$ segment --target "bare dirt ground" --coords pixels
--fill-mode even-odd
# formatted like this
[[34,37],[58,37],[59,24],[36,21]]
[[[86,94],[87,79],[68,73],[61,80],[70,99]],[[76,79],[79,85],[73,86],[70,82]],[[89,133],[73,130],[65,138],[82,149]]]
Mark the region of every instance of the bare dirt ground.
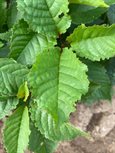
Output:
[[[74,140],[70,142],[66,142],[60,143],[55,153],[115,153],[115,98],[113,98],[112,103],[102,101],[91,106],[87,106],[83,104],[79,104],[78,103],[76,112],[71,115],[71,122],[76,126],[84,130],[89,132],[91,134],[92,138],[93,139],[89,140],[85,138],[77,138]],[[0,136],[0,153],[5,153],[3,150],[2,142],[1,137],[1,133]],[[0,128],[2,125],[3,124],[0,124]],[[31,153],[27,151],[26,153]]]
[[79,127],[84,130],[89,132],[91,134],[92,138],[92,140],[88,140],[84,138],[77,138],[74,140],[70,142],[64,142],[60,144],[56,152],[57,153],[115,153],[115,98],[113,98],[112,103],[111,103],[104,101],[97,103],[90,107],[86,106],[83,104],[78,104],[77,106],[77,110],[71,117],[71,122],[78,127]]

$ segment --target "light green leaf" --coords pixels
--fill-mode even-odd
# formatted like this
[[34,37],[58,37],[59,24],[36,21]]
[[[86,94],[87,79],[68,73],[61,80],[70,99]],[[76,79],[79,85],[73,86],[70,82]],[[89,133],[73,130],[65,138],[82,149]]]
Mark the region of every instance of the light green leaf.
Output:
[[28,108],[26,107],[22,106],[20,107],[7,119],[5,123],[5,127],[3,133],[4,131],[4,142],[6,149],[8,153],[24,153],[24,151],[26,148],[29,142],[29,136],[30,132],[29,127],[29,121]]
[[0,41],[0,48],[3,47],[4,44]]
[[27,81],[22,84],[21,85],[19,88],[17,95],[17,96],[19,99],[24,98],[23,101],[26,102],[28,98],[29,94],[29,89],[28,88]]
[[71,23],[70,20],[69,16],[67,14],[69,10],[68,7],[68,0],[41,0],[37,1],[33,0],[26,1],[22,0],[18,0],[17,3],[17,5],[18,9],[25,21],[27,21],[31,28],[35,31],[42,34],[53,36],[57,35],[60,33],[65,33],[67,28],[69,27]]
[[103,1],[105,0],[69,0],[70,4],[71,3],[83,4],[97,7],[108,7],[108,5]]
[[34,63],[36,59],[37,54],[41,53],[46,47],[47,49],[54,46],[56,43],[54,39],[50,38],[47,37],[40,34],[34,33],[31,31],[30,30],[27,24],[27,23],[22,20],[20,22],[13,27],[12,34],[11,47],[11,51],[9,55],[11,57],[15,59],[19,62],[26,65],[28,64],[30,65]]
[[[32,121],[36,124],[35,125],[40,131],[44,136],[45,134],[45,138],[47,138],[53,141],[60,141],[69,140],[73,139],[78,136],[83,136],[88,137],[89,135],[82,131],[78,128],[76,128],[72,125],[67,122],[64,122],[64,123],[60,125],[57,123],[56,123],[54,118],[52,114],[45,109],[41,109],[39,108],[39,104],[36,102],[32,102],[30,111],[31,113],[31,117]],[[66,105],[65,106],[66,108]]]
[[87,58],[93,61],[98,61],[106,59],[110,59],[108,58],[115,56],[115,25],[110,26],[100,25],[102,26],[96,25],[87,27],[84,25],[82,25],[80,26],[74,30],[73,34],[70,35],[67,39],[70,43],[71,46],[73,50],[75,50],[77,55]]
[[35,128],[35,127],[32,123],[30,128],[31,130],[31,132],[29,140],[29,150],[30,150],[35,153],[53,153],[53,152],[55,149],[57,145],[57,143],[47,139],[40,133],[41,132],[37,130],[39,129]]
[[9,115],[10,111],[16,108],[16,107],[19,102],[19,100],[18,99],[14,97],[15,98],[3,99],[1,100],[0,98],[0,119],[4,118],[6,115]]
[[41,108],[45,109],[52,114],[56,121],[58,122],[68,120],[70,113],[74,111],[75,110],[74,105],[75,105],[75,101],[80,100],[81,96],[81,95],[86,93],[88,89],[88,84],[89,84],[86,73],[87,69],[86,65],[85,65],[81,62],[80,61],[72,51],[67,49],[67,48],[63,49],[62,54],[59,48],[55,48],[49,51],[45,51],[38,55],[36,63],[33,66],[28,77],[28,83],[30,87],[30,91],[32,92],[33,98],[36,98],[39,104],[39,108]]

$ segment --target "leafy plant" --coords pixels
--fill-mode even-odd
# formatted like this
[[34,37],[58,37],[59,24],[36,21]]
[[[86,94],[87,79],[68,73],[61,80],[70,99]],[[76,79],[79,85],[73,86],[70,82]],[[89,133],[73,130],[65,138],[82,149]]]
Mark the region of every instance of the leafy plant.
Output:
[[70,114],[75,111],[76,102],[80,100],[90,103],[93,101],[103,99],[107,99],[111,100],[111,92],[115,74],[114,64],[115,46],[115,27],[113,13],[114,15],[114,0],[69,0],[13,0],[9,1],[1,0],[0,3],[0,119],[5,118],[3,133],[3,140],[6,152],[11,153],[23,153],[27,148],[33,152],[38,153],[53,153],[59,141],[70,140],[78,136],[83,136],[88,137],[89,135],[73,125],[69,122]]

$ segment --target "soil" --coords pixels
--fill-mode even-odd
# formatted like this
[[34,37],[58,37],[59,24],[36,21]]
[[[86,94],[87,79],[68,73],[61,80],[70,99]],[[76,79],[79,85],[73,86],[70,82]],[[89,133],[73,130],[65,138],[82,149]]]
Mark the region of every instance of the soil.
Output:
[[70,142],[64,142],[59,145],[57,151],[54,153],[115,153],[115,98],[113,98],[112,103],[105,101],[101,101],[91,106],[86,106],[83,104],[78,104],[77,107],[77,111],[71,115],[71,122],[76,126],[90,133],[92,137],[91,141],[87,139],[82,137],[81,138],[77,138],[74,140]]
[[[76,112],[72,114],[71,113],[71,118],[70,120],[73,124],[81,129],[90,133],[92,137],[93,138],[89,140],[85,138],[81,137],[75,139],[75,140],[68,142],[64,142],[60,143],[55,153],[115,153],[115,98],[113,98],[112,103],[104,101],[100,101],[99,103],[95,103],[95,104],[91,106],[87,106],[84,104],[78,104],[77,107]],[[0,138],[0,153],[5,153],[3,150],[2,141]],[[0,130],[2,126],[2,123],[0,123]],[[27,151],[26,153],[31,153]],[[1,135],[0,133],[0,137],[1,139]]]

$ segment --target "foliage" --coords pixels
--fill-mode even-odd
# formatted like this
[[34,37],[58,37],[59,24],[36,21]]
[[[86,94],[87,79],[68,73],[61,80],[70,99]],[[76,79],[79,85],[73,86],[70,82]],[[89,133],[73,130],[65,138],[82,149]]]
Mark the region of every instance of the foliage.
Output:
[[13,0],[9,1],[1,0],[0,3],[0,119],[5,118],[3,133],[3,140],[6,152],[9,153],[23,153],[27,148],[35,153],[53,153],[59,141],[70,140],[78,136],[90,137],[87,133],[72,125],[69,121],[71,113],[75,111],[76,102],[81,100],[89,104],[90,104],[101,99],[106,99],[111,100],[112,94],[112,87],[115,82],[115,31],[115,20],[114,16],[115,12],[115,0],[59,0]]

